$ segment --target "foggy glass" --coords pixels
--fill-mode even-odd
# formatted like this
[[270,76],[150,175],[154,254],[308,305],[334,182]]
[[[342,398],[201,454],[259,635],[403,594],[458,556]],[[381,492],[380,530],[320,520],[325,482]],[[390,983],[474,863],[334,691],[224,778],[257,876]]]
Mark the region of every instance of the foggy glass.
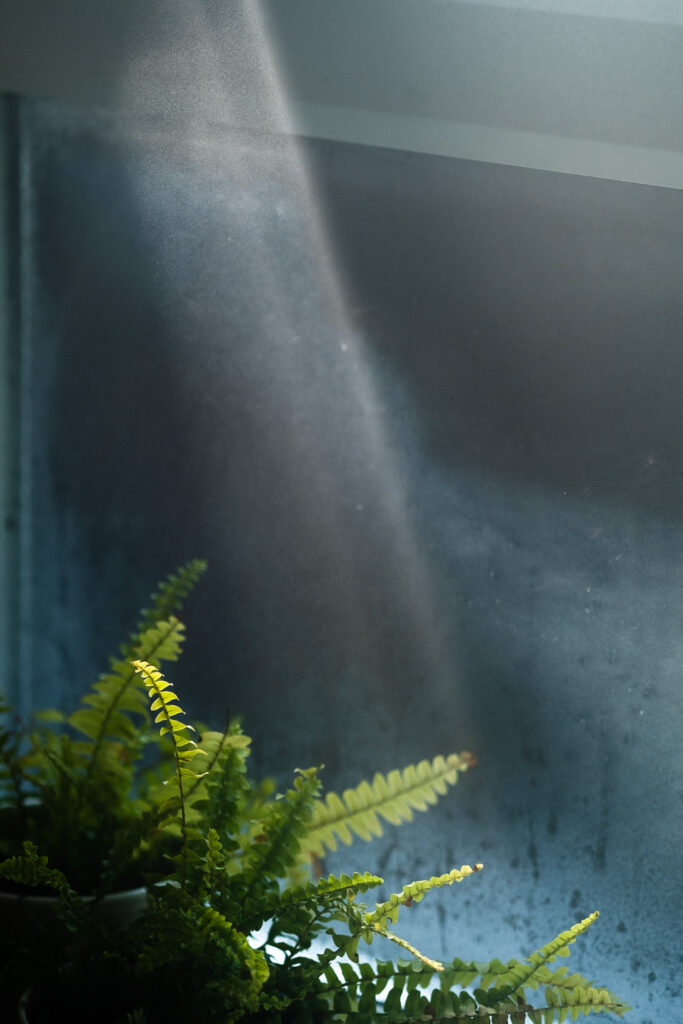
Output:
[[189,712],[218,727],[229,705],[255,739],[255,767],[286,781],[290,767],[325,763],[324,786],[333,789],[442,751],[472,749],[480,762],[437,811],[377,843],[330,857],[330,870],[376,869],[391,885],[481,859],[486,870],[465,888],[432,897],[403,928],[407,937],[434,955],[517,957],[598,907],[604,916],[571,957],[655,1021],[671,1005],[679,983],[675,955],[681,886],[681,694],[683,587],[681,193],[673,190],[363,146],[212,128],[178,134],[163,125],[23,101],[21,108],[22,427],[24,480],[22,685],[24,702],[68,704],[105,664],[157,580],[189,557],[208,558],[210,571],[187,608],[189,642],[174,675]]

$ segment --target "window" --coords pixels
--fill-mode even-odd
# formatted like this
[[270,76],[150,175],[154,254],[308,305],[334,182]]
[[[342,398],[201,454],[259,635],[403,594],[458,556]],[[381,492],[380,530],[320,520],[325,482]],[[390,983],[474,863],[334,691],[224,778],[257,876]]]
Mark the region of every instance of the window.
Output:
[[[16,429],[5,453],[9,540],[5,548],[9,580],[20,559],[20,701],[65,703],[101,668],[157,580],[189,557],[207,557],[211,569],[188,609],[189,644],[176,676],[193,714],[221,723],[227,706],[245,716],[264,773],[324,761],[330,789],[438,752],[472,748],[480,761],[436,816],[377,844],[377,869],[391,883],[483,859],[487,871],[471,887],[425,905],[408,937],[436,955],[518,955],[598,907],[604,922],[577,956],[623,995],[653,988],[635,1011],[658,1020],[674,999],[679,967],[673,963],[680,885],[680,680],[683,657],[682,408],[681,191],[668,181],[591,174],[386,145],[400,114],[374,111],[388,133],[381,140],[292,136],[194,119],[191,124],[23,98],[6,103],[5,136],[18,165],[3,183],[7,269],[14,303],[2,328],[9,339],[3,416]],[[657,168],[655,138],[632,143]],[[15,636],[14,606],[7,596],[6,636]],[[322,108],[309,97],[301,102],[312,119]],[[293,86],[311,88],[307,64]],[[350,109],[337,105],[337,129]],[[557,151],[577,153],[562,136]]]

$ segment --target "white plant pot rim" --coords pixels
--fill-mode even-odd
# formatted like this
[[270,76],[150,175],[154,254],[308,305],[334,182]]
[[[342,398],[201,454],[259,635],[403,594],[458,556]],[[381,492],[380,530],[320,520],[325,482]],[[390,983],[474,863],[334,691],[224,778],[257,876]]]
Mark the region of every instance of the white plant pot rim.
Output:
[[[36,908],[51,906],[58,900],[58,896],[42,895],[36,895],[29,893],[8,892],[0,890],[0,902],[13,903],[19,901],[31,903]],[[143,886],[132,889],[118,890],[106,894],[99,899],[99,903],[105,900],[111,904],[124,903],[141,897],[147,892],[148,886]],[[79,899],[85,902],[95,902],[98,898],[93,895],[83,895],[77,894]]]

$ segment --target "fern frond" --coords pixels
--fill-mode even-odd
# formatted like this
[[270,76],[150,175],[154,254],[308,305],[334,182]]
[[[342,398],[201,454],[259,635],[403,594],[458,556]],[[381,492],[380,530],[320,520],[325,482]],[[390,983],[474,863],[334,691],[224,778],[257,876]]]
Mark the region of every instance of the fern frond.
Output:
[[[69,717],[69,724],[92,741],[85,777],[90,778],[97,767],[106,761],[106,768],[116,774],[120,767],[120,743],[134,741],[137,735],[136,727],[128,717],[129,713],[147,714],[144,696],[134,687],[135,673],[131,668],[131,663],[135,658],[158,666],[162,661],[175,661],[180,655],[184,638],[184,627],[176,616],[186,598],[198,581],[207,564],[199,559],[182,566],[159,585],[157,591],[152,594],[150,608],[141,610],[140,617],[128,641],[121,646],[121,659],[111,659],[109,671],[100,677],[90,693],[83,698],[81,707]],[[111,739],[119,741],[112,747]]]
[[[271,917],[282,918],[287,916],[291,910],[313,911],[320,920],[323,916],[323,908],[334,903],[345,903],[354,900],[357,894],[363,893],[382,884],[384,879],[368,872],[361,874],[355,871],[352,876],[344,873],[337,877],[332,874],[316,881],[295,885],[263,897],[262,912],[264,919]],[[290,931],[287,926],[278,921],[279,931]]]
[[[68,723],[92,741],[87,753],[86,779],[92,777],[98,767],[115,775],[121,771],[121,748],[135,744],[139,731],[130,717],[131,712],[146,716],[147,710],[144,694],[135,685],[136,673],[129,662],[112,661],[109,673],[101,676],[91,691],[83,699],[82,706],[69,717]],[[138,637],[135,649],[136,658],[147,663],[159,664],[165,660],[177,660],[184,641],[184,625],[174,616],[149,628]]]
[[[194,988],[190,996],[195,1013],[191,1019],[205,1019],[204,1012],[208,1005],[211,1010],[210,1020],[238,1021],[243,1019],[245,1011],[258,1011],[260,992],[269,976],[268,963],[263,953],[250,945],[246,935],[241,932],[220,913],[183,889],[167,886],[160,890],[150,890],[151,905],[144,930],[146,940],[136,959],[137,974],[140,979],[169,967],[182,966],[188,950],[192,950]],[[204,965],[211,962],[212,974],[205,990],[194,974],[199,960]],[[163,984],[164,975],[160,973],[161,987],[153,989],[159,997],[164,997]],[[167,1019],[190,1019],[172,1015],[176,1007],[170,1007],[171,1015],[166,1014]],[[214,1016],[217,1005],[226,1015]]]
[[262,906],[264,894],[279,890],[275,879],[285,877],[290,866],[294,864],[301,855],[301,843],[312,813],[312,805],[320,787],[317,767],[304,770],[297,770],[292,787],[281,797],[265,806],[263,817],[258,824],[259,830],[247,853],[247,863],[242,876],[244,889],[241,900],[246,932],[259,927],[263,920]]
[[[581,989],[561,989],[558,994],[552,989],[545,991],[545,1006],[532,1006],[520,995],[514,1002],[506,1001],[493,1006],[482,1003],[476,1004],[476,1014],[471,1012],[448,1014],[449,1019],[456,1023],[466,1021],[471,1024],[474,1016],[477,1020],[488,1021],[492,1024],[516,1024],[521,1020],[526,1020],[533,1024],[562,1024],[569,1019],[575,1021],[582,1015],[594,1013],[609,1013],[621,1017],[631,1008],[605,989]],[[404,1020],[404,1024],[423,1024],[424,1018],[410,1021]],[[429,999],[430,1007],[434,1001],[430,994]],[[429,1019],[434,1022],[440,1018],[434,1017]]]
[[270,975],[268,965],[262,952],[252,947],[249,943],[247,937],[230,924],[222,914],[210,907],[194,904],[192,917],[197,931],[214,945],[219,938],[224,950],[238,957],[241,964],[249,974],[244,993],[244,1008],[252,1011],[258,1009],[258,994]]
[[355,871],[352,876],[344,873],[338,877],[332,874],[315,882],[291,887],[283,890],[278,897],[279,906],[286,907],[299,903],[305,903],[334,898],[350,898],[358,893],[367,891],[382,884],[384,880],[380,877],[367,872],[361,874]]
[[[439,972],[436,962],[399,959],[395,962],[378,960],[375,964],[342,962],[334,969],[326,965],[322,969],[316,993],[336,1013],[348,1014],[347,1020],[352,1020],[355,1013],[375,1014],[378,1021],[406,1024],[436,1024],[440,1022],[470,1022],[477,1020],[491,1024],[516,1024],[523,1020],[538,1024],[560,1023],[570,1018],[575,1021],[582,1014],[608,1012],[621,1016],[630,1008],[610,992],[589,985],[555,988],[549,985],[544,993],[545,1005],[533,1007],[521,993],[515,998],[496,999],[494,991],[480,992],[454,991],[453,968]],[[487,964],[470,964],[468,973],[480,974],[499,973],[504,966],[498,960]],[[441,985],[428,991],[430,982],[437,977]]]
[[[367,1015],[365,1019],[385,1022],[404,1021],[413,1013],[422,1013],[421,1020],[425,1022],[435,1019],[430,1015],[434,1008],[428,1001],[427,997],[417,991],[417,983],[424,986],[437,973],[438,965],[431,966],[427,963],[414,959],[408,960],[399,958],[397,962],[377,960],[374,964],[342,961],[334,968],[326,965],[322,970],[316,992],[336,1014],[347,1014],[346,1021],[355,1020],[355,1014]],[[445,1015],[452,1017],[459,1004],[457,998],[447,994],[449,1012]],[[378,997],[382,997],[382,1003],[377,1002]],[[441,1007],[446,1008],[442,1000]],[[392,987],[385,993],[388,986]]]
[[[141,610],[140,617],[128,641],[121,646],[121,659],[111,659],[109,671],[100,677],[90,693],[83,698],[81,707],[69,717],[69,724],[92,741],[85,777],[90,778],[98,766],[103,765],[115,774],[121,768],[119,758],[121,744],[135,740],[138,731],[127,714],[134,713],[145,715],[147,710],[143,695],[134,687],[135,673],[131,668],[131,663],[135,658],[158,666],[162,661],[175,661],[180,655],[184,638],[184,627],[176,616],[186,598],[198,581],[206,566],[205,561],[195,560],[182,566],[159,585],[157,591],[152,594],[150,608]],[[118,741],[112,746],[111,740]]]
[[250,789],[246,766],[250,750],[250,739],[243,734],[238,724],[234,723],[229,725],[223,733],[213,732],[203,732],[200,739],[201,747],[205,753],[197,758],[195,765],[198,777],[186,794],[190,821],[199,818],[209,821],[221,836],[227,853],[232,854],[238,847],[243,820],[242,815],[243,804]]
[[585,932],[598,917],[600,913],[596,911],[584,919],[563,932],[541,948],[528,956],[525,963],[515,962],[513,966],[497,979],[498,983],[495,990],[487,990],[489,999],[493,998],[491,992],[495,991],[496,999],[502,1001],[519,990],[523,990],[527,986],[533,987],[533,978],[537,971],[560,956],[569,956],[569,946],[574,943],[577,937]]
[[141,610],[139,619],[128,641],[120,647],[121,660],[127,665],[136,658],[150,661],[151,658],[138,650],[142,637],[150,628],[154,628],[159,621],[164,621],[176,616],[181,609],[185,600],[194,588],[205,570],[207,562],[197,559],[187,562],[158,585],[157,590],[150,596],[150,608]]
[[428,892],[434,889],[460,882],[464,879],[482,870],[483,865],[479,863],[473,867],[469,865],[464,865],[459,869],[454,869],[447,873],[427,879],[415,881],[404,886],[400,893],[393,893],[389,899],[377,905],[375,911],[365,914],[366,924],[382,927],[397,923],[400,906],[420,902]]
[[187,786],[192,785],[198,777],[191,764],[195,757],[203,753],[196,744],[186,733],[195,729],[187,723],[179,720],[179,716],[184,715],[171,684],[165,680],[161,671],[145,661],[135,660],[132,664],[145,683],[151,703],[150,710],[157,713],[154,722],[160,725],[160,736],[169,735],[172,745],[175,764],[175,777],[167,780],[167,784],[177,790],[177,803],[172,796],[159,809],[162,814],[166,810],[171,811],[171,819],[176,818],[176,807],[180,822],[182,841],[180,880],[181,886],[185,887],[188,852],[188,832],[186,816],[185,791]]
[[35,888],[44,886],[62,894],[71,894],[72,891],[64,874],[59,870],[48,867],[48,857],[39,855],[37,845],[26,840],[23,844],[23,854],[12,856],[0,862],[0,877],[17,884]]
[[320,786],[316,767],[304,770],[297,770],[292,787],[282,797],[267,805],[263,819],[259,824],[261,832],[251,849],[250,864],[250,875],[255,876],[261,873],[267,873],[276,877],[282,877],[288,868],[296,859],[312,813],[313,802]]
[[[630,1008],[609,990],[596,986],[578,974],[568,975],[566,967],[550,971],[547,965],[557,957],[568,955],[570,946],[579,935],[583,934],[599,915],[595,912],[559,935],[549,943],[529,956],[526,962],[510,961],[506,966],[497,961],[487,965],[473,965],[482,975],[481,987],[473,989],[473,997],[477,1002],[479,1015],[495,1020],[515,1020],[514,1013],[525,1012],[534,1024],[549,1024],[553,1021],[563,1022],[569,1015],[573,1021],[581,1014],[611,1012],[621,1016]],[[526,990],[535,990],[544,988],[545,1006],[531,1006],[530,995]]]
[[56,897],[55,908],[55,919],[59,918],[70,932],[78,934],[81,940],[87,943],[100,937],[100,924],[92,914],[88,901],[81,900],[62,871],[49,866],[47,857],[40,854],[37,846],[32,841],[24,841],[22,854],[9,857],[0,863],[0,877],[21,886],[32,888],[47,888],[53,891]]
[[607,1012],[620,1017],[632,1009],[607,989],[591,987],[581,987],[573,989],[559,989],[549,988],[544,991],[546,1006],[541,1008],[529,1008],[527,1012],[532,1024],[538,1024],[556,1020],[560,1024],[568,1019],[575,1020],[582,1014]]
[[447,873],[427,879],[415,881],[403,887],[400,893],[395,893],[387,900],[377,905],[374,911],[363,913],[361,933],[367,942],[371,942],[373,931],[401,947],[432,970],[441,972],[445,969],[442,963],[427,956],[401,937],[389,930],[389,925],[397,922],[400,906],[420,901],[431,890],[458,882],[481,870],[484,865],[478,864],[473,867],[466,865]]
[[[571,992],[574,1003],[565,1005],[572,1005],[575,1019],[579,1016],[578,1001],[582,1001],[582,1006],[603,1007],[620,1016],[631,1008],[613,993],[576,973],[570,975],[566,966],[552,970],[542,965],[535,973],[526,986],[531,989],[544,988],[546,995],[551,989],[562,1001],[564,992]],[[580,1012],[587,1013],[588,1011],[582,1008]],[[598,1008],[593,1012],[601,1012]]]
[[393,825],[412,820],[414,811],[425,811],[447,792],[448,787],[456,784],[459,773],[466,770],[473,762],[472,754],[466,753],[437,756],[431,761],[424,760],[415,765],[409,765],[401,771],[393,770],[387,775],[376,773],[371,784],[364,780],[355,788],[345,790],[341,796],[333,792],[327,793],[324,799],[316,801],[308,831],[302,841],[302,848],[305,853],[323,857],[326,851],[336,851],[338,839],[347,846],[352,842],[354,834],[367,841],[382,835],[380,818]]
[[403,1024],[438,1024],[443,1021],[452,1024],[472,1024],[477,1021],[487,1024],[517,1024],[522,1021],[527,1021],[531,1024],[562,1024],[569,1019],[573,1021],[590,1013],[611,1013],[620,1017],[631,1008],[620,1002],[596,1002],[590,996],[577,993],[563,1004],[551,1001],[543,1007],[533,1007],[521,1000],[492,1007],[470,1001],[453,993],[442,994],[439,990],[428,997],[415,995],[412,1005],[407,1001],[405,1007],[397,1013],[394,1006],[391,1013],[382,1013],[382,1019],[388,1022],[399,1021]]
[[201,893],[205,898],[216,889],[217,879],[225,870],[225,857],[218,832],[214,828],[210,828],[205,838],[206,846],[206,851],[203,858],[202,871],[203,881]]
[[[513,969],[522,966],[518,960],[512,959],[504,963],[497,959],[487,962],[464,961],[457,957],[446,966],[440,978],[442,988],[466,988],[479,979],[478,988],[482,990],[499,989],[510,979],[510,974]],[[525,988],[532,990],[550,986],[554,988],[592,988],[595,984],[578,973],[569,974],[567,966],[551,969],[546,964],[538,967],[525,983]]]

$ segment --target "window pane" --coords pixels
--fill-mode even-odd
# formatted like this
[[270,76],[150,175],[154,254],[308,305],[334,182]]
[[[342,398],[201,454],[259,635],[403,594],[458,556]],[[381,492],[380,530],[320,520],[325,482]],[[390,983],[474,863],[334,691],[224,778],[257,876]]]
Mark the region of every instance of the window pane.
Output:
[[23,259],[30,314],[24,324],[24,382],[33,446],[22,454],[32,491],[22,522],[33,554],[25,576],[32,616],[26,682],[37,702],[68,702],[101,667],[155,581],[188,557],[207,556],[211,572],[187,612],[190,642],[176,677],[192,713],[218,725],[229,705],[255,736],[256,766],[285,778],[289,767],[325,762],[330,789],[438,752],[473,748],[480,763],[437,814],[338,864],[379,869],[391,884],[484,859],[486,875],[420,908],[405,933],[434,954],[505,958],[531,950],[598,906],[605,916],[575,962],[650,1013],[641,990],[653,989],[653,1020],[671,1003],[679,969],[673,962],[681,887],[681,670],[682,504],[681,193],[673,190],[337,143],[211,131],[184,132],[27,103],[23,111],[24,209],[28,212]]

